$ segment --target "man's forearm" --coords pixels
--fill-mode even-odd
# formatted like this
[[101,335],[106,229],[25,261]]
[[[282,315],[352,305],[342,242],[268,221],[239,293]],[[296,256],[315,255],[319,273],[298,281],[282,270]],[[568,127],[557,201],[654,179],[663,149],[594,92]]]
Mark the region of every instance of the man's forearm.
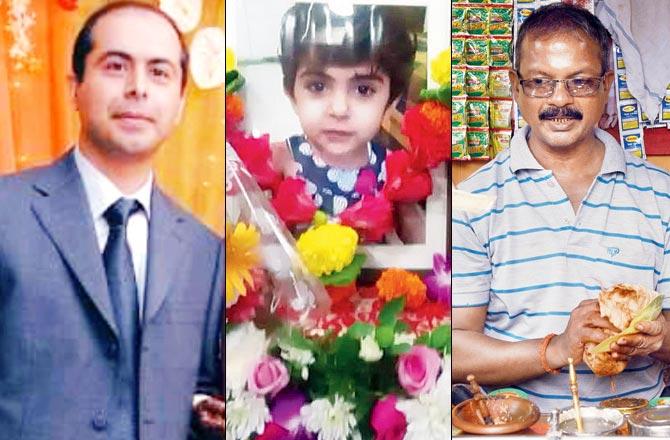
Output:
[[[453,368],[452,374],[454,382],[465,382],[467,374],[474,374],[479,383],[485,385],[505,385],[518,383],[547,374],[542,366],[539,355],[539,347],[542,341],[537,339],[517,342],[508,342],[495,339],[476,331],[453,329],[453,346],[452,362]],[[547,349],[547,361],[550,368],[558,367],[553,357]]]

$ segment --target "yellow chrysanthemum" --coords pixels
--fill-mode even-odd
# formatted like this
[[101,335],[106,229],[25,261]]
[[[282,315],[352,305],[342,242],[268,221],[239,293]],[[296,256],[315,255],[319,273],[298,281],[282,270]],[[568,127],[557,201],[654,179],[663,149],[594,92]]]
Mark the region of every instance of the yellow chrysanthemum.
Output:
[[226,48],[226,58],[225,63],[226,69],[226,73],[235,69],[236,67],[236,58],[235,54],[233,50],[229,48]]
[[318,277],[340,271],[352,262],[358,243],[358,235],[355,230],[347,226],[336,224],[325,224],[310,229],[301,235],[297,242],[297,247],[303,261],[311,273]]
[[238,223],[233,227],[232,223],[226,222],[226,270],[225,274],[226,282],[226,306],[234,304],[239,296],[246,294],[246,289],[245,282],[253,287],[253,282],[250,270],[257,266],[260,260],[257,249],[260,239],[260,235],[254,225],[247,225],[244,223]]
[[447,48],[439,53],[436,58],[432,60],[431,65],[431,73],[433,80],[441,86],[447,84],[451,83],[451,49]]

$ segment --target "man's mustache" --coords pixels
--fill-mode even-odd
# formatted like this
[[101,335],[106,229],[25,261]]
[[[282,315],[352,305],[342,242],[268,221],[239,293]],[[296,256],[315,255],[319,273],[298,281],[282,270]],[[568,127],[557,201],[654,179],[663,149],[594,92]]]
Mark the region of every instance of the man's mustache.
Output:
[[552,106],[543,110],[539,115],[539,119],[542,120],[559,119],[566,118],[579,120],[583,120],[583,114],[578,110],[574,108],[570,107],[560,107]]

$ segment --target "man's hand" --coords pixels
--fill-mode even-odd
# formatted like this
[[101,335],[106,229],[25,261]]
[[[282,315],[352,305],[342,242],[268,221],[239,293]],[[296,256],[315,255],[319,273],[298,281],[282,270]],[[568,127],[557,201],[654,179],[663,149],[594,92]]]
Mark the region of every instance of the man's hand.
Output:
[[203,427],[223,433],[225,429],[225,401],[221,398],[208,396],[197,404],[194,409],[197,415],[199,421]]
[[588,342],[598,343],[619,331],[605,318],[600,316],[598,301],[594,299],[582,301],[571,313],[569,321],[565,330],[562,334],[556,337],[550,346],[556,345],[550,359],[548,351],[548,360],[553,369],[564,366],[568,364],[567,358],[572,357],[576,365],[582,362],[584,345]]
[[668,330],[666,326],[667,322],[663,314],[660,314],[656,320],[652,321],[644,321],[637,324],[636,329],[639,333],[623,336],[610,346],[614,358],[622,360],[627,360],[633,356],[642,356],[649,355],[658,351],[662,346],[665,337]]

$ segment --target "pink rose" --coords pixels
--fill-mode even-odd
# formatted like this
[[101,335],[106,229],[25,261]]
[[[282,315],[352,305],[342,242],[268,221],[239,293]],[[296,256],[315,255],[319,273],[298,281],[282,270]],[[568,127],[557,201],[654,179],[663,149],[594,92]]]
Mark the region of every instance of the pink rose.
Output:
[[273,396],[287,385],[289,381],[289,375],[285,366],[281,360],[271,356],[265,356],[258,361],[253,369],[248,379],[248,387],[251,392],[261,395],[269,394]]
[[431,391],[435,385],[441,364],[440,356],[436,350],[420,345],[412,347],[410,351],[401,355],[398,360],[397,367],[398,378],[401,385],[409,395],[416,396]]
[[402,440],[406,432],[406,419],[403,413],[397,410],[395,406],[397,399],[396,395],[391,394],[376,402],[371,412],[370,423],[375,433],[375,440]]

